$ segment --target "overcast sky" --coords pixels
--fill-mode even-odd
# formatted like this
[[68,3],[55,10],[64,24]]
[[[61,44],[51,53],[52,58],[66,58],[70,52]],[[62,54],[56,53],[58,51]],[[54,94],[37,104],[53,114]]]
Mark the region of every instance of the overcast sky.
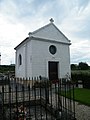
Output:
[[75,63],[74,64],[81,62],[85,62],[89,64],[90,66],[90,0],[0,0],[0,46],[1,60],[1,64],[4,65],[14,64],[15,62],[15,52],[14,48],[23,40],[27,37],[29,32],[32,32],[37,29],[49,23],[49,19],[52,18],[54,19],[54,24],[64,33],[67,38],[71,40],[72,45],[70,47],[70,55],[71,63]]

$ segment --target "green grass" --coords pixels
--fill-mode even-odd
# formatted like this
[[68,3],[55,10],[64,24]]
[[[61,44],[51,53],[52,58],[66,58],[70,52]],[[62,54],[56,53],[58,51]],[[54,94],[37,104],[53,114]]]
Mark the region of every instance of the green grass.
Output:
[[[90,106],[90,89],[80,88],[75,88],[74,93],[74,95],[75,99],[74,97],[75,101],[77,101],[82,104],[84,104]],[[69,99],[70,98],[70,91],[66,93],[66,95]],[[61,92],[63,93],[61,94],[65,96],[65,92]],[[71,89],[71,94],[73,92]],[[71,97],[72,99],[72,94]]]
[[89,105],[90,107],[90,89],[81,88],[77,88],[74,90],[75,94],[75,100],[86,105]]

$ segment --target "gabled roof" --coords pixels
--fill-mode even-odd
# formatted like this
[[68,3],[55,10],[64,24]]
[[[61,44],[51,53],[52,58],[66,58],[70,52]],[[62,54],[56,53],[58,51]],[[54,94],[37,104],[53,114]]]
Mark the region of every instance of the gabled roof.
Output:
[[13,49],[15,49],[24,43],[26,42],[24,41],[28,41],[26,40],[30,38],[33,39],[35,38],[35,40],[39,39],[42,40],[46,41],[44,40],[48,41],[46,40],[54,42],[53,41],[59,42],[65,44],[63,43],[70,45],[71,44],[69,39],[68,41],[68,38],[55,26],[53,22],[50,22],[50,23],[32,32],[29,32],[29,37],[28,37],[24,40],[17,46]]
[[29,35],[31,36],[39,38],[43,38],[46,39],[44,38],[49,39],[61,42],[70,43],[70,39],[69,41],[68,38],[57,28],[53,22],[50,23],[38,29],[31,33],[30,31]]

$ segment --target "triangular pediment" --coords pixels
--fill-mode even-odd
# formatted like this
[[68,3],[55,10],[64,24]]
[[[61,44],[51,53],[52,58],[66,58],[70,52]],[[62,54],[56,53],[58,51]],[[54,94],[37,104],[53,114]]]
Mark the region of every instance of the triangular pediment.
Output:
[[56,27],[53,23],[49,23],[49,24],[31,33],[32,36],[34,37],[41,38],[45,39],[52,40],[65,43],[70,43],[70,39],[69,41],[68,38]]

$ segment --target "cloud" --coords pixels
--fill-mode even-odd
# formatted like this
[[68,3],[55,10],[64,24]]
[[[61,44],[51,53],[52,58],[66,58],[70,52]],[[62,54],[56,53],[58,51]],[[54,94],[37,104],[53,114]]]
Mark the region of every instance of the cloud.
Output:
[[52,17],[54,18],[56,26],[71,40],[72,44],[70,47],[71,49],[71,63],[77,63],[80,61],[85,61],[89,63],[90,56],[88,51],[90,51],[89,47],[90,41],[90,37],[89,33],[90,29],[90,16],[89,18],[90,10],[90,0],[71,0],[73,1],[65,0],[1,0],[0,3],[0,52],[2,52],[2,64],[9,64],[11,60],[12,61],[15,62],[14,47],[18,45],[21,41],[27,37],[29,32],[31,32],[39,28],[48,23],[48,20]]
[[79,40],[79,41],[71,45],[71,62],[73,63],[77,63],[82,61],[83,62],[87,62],[90,66],[90,59],[89,61],[90,55],[90,46],[89,48],[90,41],[89,40],[85,40],[83,41]]
[[15,50],[14,52],[13,47],[7,46],[8,47],[4,46],[0,46],[1,58],[1,64],[5,64],[3,65],[8,64],[6,65],[13,63],[15,63]]
[[29,30],[25,28],[25,26],[23,24],[19,23],[12,23],[5,17],[1,14],[0,15],[0,50],[2,58],[1,61],[2,59],[1,63],[4,64],[10,64],[10,61],[12,61],[12,63],[15,63],[15,54],[14,47],[20,43],[27,35]]
[[67,5],[69,4],[70,7],[72,4],[71,10],[70,10],[66,7],[67,11],[69,11],[69,14],[68,14],[66,18],[64,18],[62,22],[59,26],[59,27],[64,34],[71,40],[72,44],[70,47],[71,49],[71,63],[75,63],[82,62],[80,61],[87,62],[90,66],[90,51],[89,53],[90,49],[89,45],[90,43],[90,37],[89,33],[90,29],[90,19],[89,15],[90,11],[90,1],[84,1],[82,2],[77,2],[74,4],[75,3],[67,3],[65,6],[69,6]]

